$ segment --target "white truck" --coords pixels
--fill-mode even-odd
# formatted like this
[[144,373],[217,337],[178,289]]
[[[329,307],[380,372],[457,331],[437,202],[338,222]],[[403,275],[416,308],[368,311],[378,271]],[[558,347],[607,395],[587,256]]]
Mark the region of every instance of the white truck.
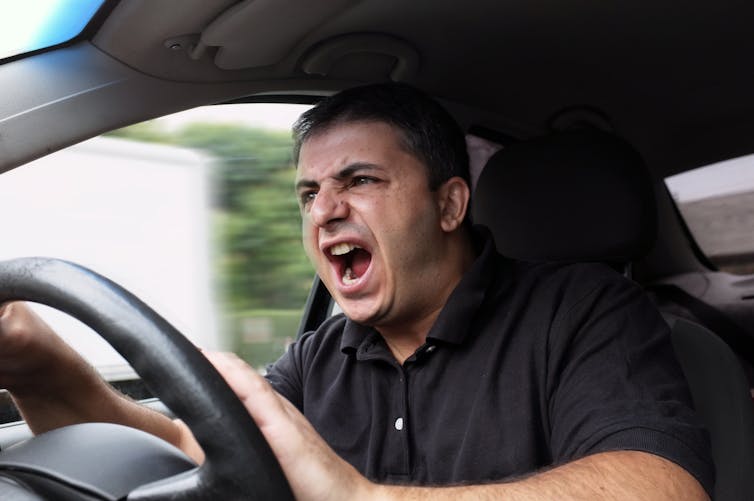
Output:
[[[0,260],[18,257],[43,256],[70,260],[92,269],[123,285],[145,301],[197,344],[209,348],[219,348],[211,274],[210,193],[210,159],[193,150],[113,138],[97,137],[0,175],[0,211],[3,215]],[[59,312],[40,306],[40,312],[54,328],[109,380],[125,379],[132,375],[122,358],[86,326]]]

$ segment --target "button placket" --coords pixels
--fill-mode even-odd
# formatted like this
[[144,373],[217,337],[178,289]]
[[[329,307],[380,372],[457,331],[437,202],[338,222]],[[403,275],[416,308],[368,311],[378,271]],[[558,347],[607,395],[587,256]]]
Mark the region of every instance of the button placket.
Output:
[[387,474],[392,478],[402,478],[410,473],[410,455],[407,425],[408,411],[408,371],[396,362],[394,366],[399,376],[396,380],[397,386],[392,407],[384,410],[392,414],[388,419],[388,435],[387,439],[388,449],[392,449],[390,455],[393,459],[389,463]]

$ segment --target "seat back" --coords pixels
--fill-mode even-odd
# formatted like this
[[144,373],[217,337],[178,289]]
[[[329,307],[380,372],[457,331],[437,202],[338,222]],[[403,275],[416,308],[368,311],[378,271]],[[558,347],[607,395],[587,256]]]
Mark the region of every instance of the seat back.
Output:
[[683,371],[688,381],[697,412],[712,433],[712,453],[716,469],[715,500],[738,500],[750,497],[754,491],[754,413],[748,382],[736,356],[725,342],[700,325],[671,314],[663,314],[671,329],[672,342]]
[[654,243],[656,232],[656,209],[651,179],[639,155],[626,143],[608,134],[595,131],[573,131],[513,144],[502,149],[490,158],[479,178],[472,200],[472,218],[492,229],[500,253],[517,259],[537,261],[551,261],[628,263],[645,255]]
[[[652,181],[639,155],[626,143],[608,134],[594,131],[574,131],[509,145],[491,157],[479,179],[472,200],[472,214],[474,221],[490,227],[501,254],[526,261],[605,262],[630,270],[630,263],[643,257],[653,245],[656,233],[656,213]],[[668,316],[672,340],[677,356],[688,381],[697,412],[709,431],[717,474],[715,500],[742,499],[754,492],[754,410],[747,380],[734,352],[712,332],[690,321]]]

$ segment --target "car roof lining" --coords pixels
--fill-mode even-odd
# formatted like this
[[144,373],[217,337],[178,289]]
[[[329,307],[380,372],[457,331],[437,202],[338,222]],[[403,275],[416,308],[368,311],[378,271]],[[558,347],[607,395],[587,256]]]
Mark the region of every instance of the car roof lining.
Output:
[[[222,70],[214,63],[218,49],[209,48],[199,59],[190,59],[187,48],[176,51],[165,44],[172,37],[198,37],[229,9],[250,3],[227,0],[133,0],[117,3],[91,41],[106,57],[97,58],[98,64],[119,68],[130,84],[90,93],[118,112],[128,108],[126,115],[93,112],[73,129],[44,131],[45,150],[26,155],[17,148],[35,149],[26,136],[6,137],[0,168],[12,167],[32,158],[107,130],[190,107],[270,93],[326,94],[368,81],[389,79],[397,60],[415,58],[404,79],[441,99],[464,127],[475,124],[515,137],[530,137],[550,132],[554,118],[573,108],[589,109],[604,117],[617,135],[624,137],[641,153],[657,178],[751,152],[754,126],[747,118],[754,110],[754,68],[736,63],[754,52],[754,43],[745,20],[754,17],[754,4],[742,4],[736,17],[710,0],[695,0],[684,5],[686,16],[656,5],[626,6],[590,3],[538,5],[525,2],[482,0],[459,10],[452,0],[417,0],[409,4],[395,0],[361,0],[346,7],[334,0],[341,13],[315,26],[282,23],[283,39],[293,46],[277,64],[238,70]],[[28,120],[35,112],[17,118],[18,103],[38,102],[39,110],[80,101],[85,96],[69,96],[49,84],[35,83],[29,89],[13,88],[14,98],[0,104],[0,125]],[[67,59],[53,51],[10,63],[28,68],[48,65],[57,83],[83,78],[56,61]],[[337,65],[324,76],[307,74],[303,69],[320,48],[329,43]],[[344,44],[332,43],[347,35],[352,40],[379,40],[377,49],[338,56]],[[254,11],[257,23],[282,19],[276,2],[264,2],[265,12]],[[40,131],[39,123],[11,131],[11,136]],[[381,70],[361,71],[371,59]],[[86,41],[63,50],[77,51]],[[700,71],[699,58],[704,58],[705,71]],[[429,8],[433,22],[425,20]],[[710,36],[699,36],[703,27]],[[60,123],[70,122],[61,114]]]
[[[724,3],[696,0],[685,3],[682,11],[659,4],[620,4],[600,2],[536,3],[507,0],[483,0],[460,7],[454,0],[376,0],[308,2],[280,1],[131,0],[119,3],[92,41],[95,46],[134,69],[161,79],[189,82],[263,82],[280,90],[299,88],[327,92],[369,81],[390,79],[391,64],[384,62],[396,55],[386,42],[379,50],[350,53],[324,77],[305,73],[311,51],[342,36],[373,36],[402,43],[416,54],[415,69],[401,78],[442,99],[489,111],[499,119],[483,124],[503,131],[508,123],[532,134],[547,132],[552,116],[571,106],[591,107],[609,118],[617,134],[627,138],[644,156],[659,177],[741,154],[750,153],[753,128],[745,118],[754,111],[754,67],[742,64],[754,50],[748,20],[754,17],[754,4],[738,3],[735,17]],[[195,60],[190,57],[192,44],[202,38],[206,47]],[[183,41],[182,49],[172,49],[165,42],[177,38]],[[265,42],[273,25],[278,32],[272,42]],[[243,31],[239,26],[264,26],[268,29]],[[368,71],[374,65],[388,70]]]

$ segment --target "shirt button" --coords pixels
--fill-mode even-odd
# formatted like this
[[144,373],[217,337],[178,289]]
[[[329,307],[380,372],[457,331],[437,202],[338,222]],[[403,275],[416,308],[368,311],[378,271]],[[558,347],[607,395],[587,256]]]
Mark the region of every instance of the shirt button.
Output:
[[394,424],[396,430],[400,431],[403,429],[404,425],[404,421],[402,417],[398,417],[400,418],[397,418]]
[[426,349],[427,353],[433,353],[431,352],[435,351],[436,347],[435,345],[431,345]]

